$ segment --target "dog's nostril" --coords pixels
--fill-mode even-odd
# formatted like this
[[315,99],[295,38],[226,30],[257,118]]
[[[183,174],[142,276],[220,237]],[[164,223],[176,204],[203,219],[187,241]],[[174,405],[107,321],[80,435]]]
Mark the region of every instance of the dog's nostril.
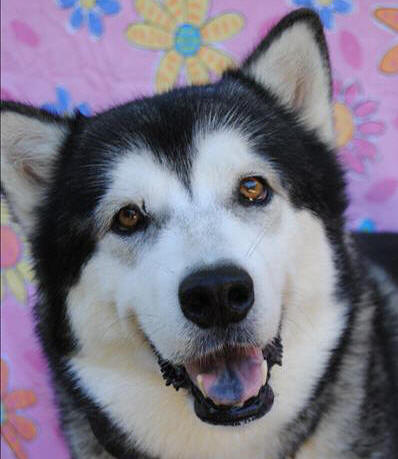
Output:
[[247,272],[235,266],[224,266],[216,268],[204,270],[193,273],[185,278],[181,284],[179,290],[179,296],[181,308],[185,316],[191,321],[203,328],[207,328],[213,326],[219,326],[224,327],[233,322],[238,322],[244,319],[252,306],[254,299],[253,283],[251,278]]
[[188,297],[189,306],[191,309],[193,313],[201,313],[203,310],[211,301],[208,294],[205,292],[199,291],[195,291],[197,292],[191,292],[190,297],[189,299]]
[[246,303],[250,298],[250,292],[248,288],[242,285],[231,288],[228,294],[228,300],[229,304],[233,307],[239,308],[241,306],[246,304]]
[[179,295],[181,308],[184,314],[188,319],[201,327],[206,328],[210,326],[209,321],[209,312],[212,306],[213,302],[210,289],[203,285],[195,286],[195,279],[188,278],[180,285]]

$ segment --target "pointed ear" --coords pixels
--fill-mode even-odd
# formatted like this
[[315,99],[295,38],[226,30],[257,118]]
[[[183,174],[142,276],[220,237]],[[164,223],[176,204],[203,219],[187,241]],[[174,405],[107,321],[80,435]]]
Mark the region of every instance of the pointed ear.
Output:
[[11,102],[1,103],[1,186],[15,216],[25,231],[29,235],[33,229],[35,218],[35,210],[46,190],[51,174],[53,165],[58,153],[70,130],[68,121],[39,109],[24,105]]
[[270,32],[254,52],[244,63],[242,67],[243,72],[253,78],[260,84],[272,92],[283,104],[297,113],[305,126],[318,132],[323,140],[334,145],[334,139],[331,94],[331,73],[327,46],[321,23],[318,16],[312,11],[307,9],[299,9],[284,17]]

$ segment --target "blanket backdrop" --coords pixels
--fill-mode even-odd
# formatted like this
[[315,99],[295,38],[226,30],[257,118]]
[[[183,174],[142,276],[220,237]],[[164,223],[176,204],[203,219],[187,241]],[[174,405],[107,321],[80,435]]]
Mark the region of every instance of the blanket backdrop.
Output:
[[[292,9],[304,6],[317,10],[324,25],[330,48],[334,80],[335,118],[340,159],[346,168],[352,202],[347,214],[350,228],[368,231],[398,230],[398,3],[388,0],[154,0],[2,0],[1,13],[1,99],[32,103],[59,114],[67,114],[77,110],[88,116],[111,105],[189,82],[200,83],[215,79],[225,67],[239,63],[279,18]],[[4,202],[1,203],[1,217],[1,453],[3,459],[66,459],[68,455],[58,425],[46,366],[33,332],[31,312],[35,294],[34,280],[29,267],[29,250],[17,225],[12,222]]]

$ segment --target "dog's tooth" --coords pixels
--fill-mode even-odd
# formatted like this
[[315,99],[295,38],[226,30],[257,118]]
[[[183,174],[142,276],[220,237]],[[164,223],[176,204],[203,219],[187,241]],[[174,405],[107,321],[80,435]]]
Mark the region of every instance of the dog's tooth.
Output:
[[262,386],[264,386],[266,384],[268,371],[268,365],[266,360],[263,360],[261,369],[262,371]]
[[205,397],[207,397],[207,393],[204,387],[203,381],[203,377],[200,373],[196,378],[197,384],[200,390],[204,396]]

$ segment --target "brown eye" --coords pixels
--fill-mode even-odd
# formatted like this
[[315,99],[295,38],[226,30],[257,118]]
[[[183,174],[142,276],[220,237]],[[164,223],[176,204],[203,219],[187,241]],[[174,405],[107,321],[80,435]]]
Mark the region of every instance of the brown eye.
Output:
[[251,203],[263,203],[269,199],[271,192],[269,188],[261,177],[245,177],[240,181],[239,191],[242,198]]
[[114,224],[114,228],[120,232],[131,232],[139,228],[142,224],[144,220],[144,217],[140,210],[137,206],[127,206],[123,208],[116,214]]

